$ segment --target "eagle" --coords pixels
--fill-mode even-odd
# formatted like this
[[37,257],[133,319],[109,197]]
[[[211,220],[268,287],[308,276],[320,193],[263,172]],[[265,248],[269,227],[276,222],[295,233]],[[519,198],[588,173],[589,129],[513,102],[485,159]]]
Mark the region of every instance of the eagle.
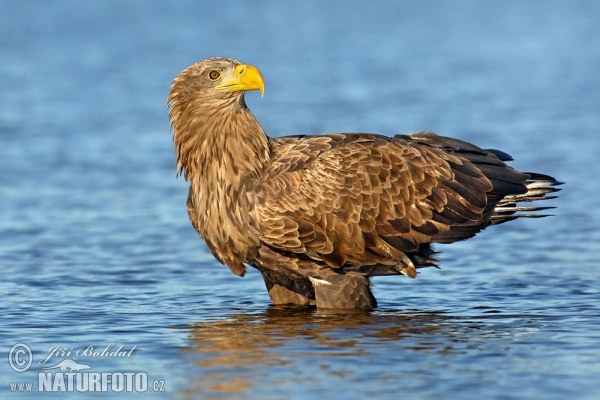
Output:
[[505,163],[513,159],[503,151],[481,148],[460,140],[425,132],[389,137],[377,134],[347,133],[269,137],[246,105],[245,91],[259,90],[264,95],[264,80],[258,68],[219,56],[195,63],[178,74],[171,85],[167,103],[179,176],[182,172],[189,185],[187,208],[190,221],[216,259],[241,277],[250,265],[260,271],[273,304],[311,305],[320,308],[347,309],[370,309],[378,306],[371,291],[370,277],[399,274],[416,279],[418,268],[437,266],[432,243],[452,243],[472,237],[485,228],[522,217],[547,216],[530,212],[552,208],[520,204],[554,198],[560,182],[545,174],[517,171]]

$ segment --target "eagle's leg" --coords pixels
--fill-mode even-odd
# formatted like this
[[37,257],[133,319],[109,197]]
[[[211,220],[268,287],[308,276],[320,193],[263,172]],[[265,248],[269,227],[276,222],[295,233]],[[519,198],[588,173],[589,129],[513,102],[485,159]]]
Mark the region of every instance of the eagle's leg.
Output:
[[360,273],[355,272],[351,272],[346,274],[338,274],[330,275],[324,278],[310,278],[314,288],[316,304],[317,308],[342,309],[371,309],[377,307],[377,302],[371,291],[368,277]]
[[270,297],[273,304],[278,305],[290,304],[299,305],[315,305],[315,293],[311,282],[306,278],[291,277],[287,275],[281,274],[271,271],[260,270],[264,280]]

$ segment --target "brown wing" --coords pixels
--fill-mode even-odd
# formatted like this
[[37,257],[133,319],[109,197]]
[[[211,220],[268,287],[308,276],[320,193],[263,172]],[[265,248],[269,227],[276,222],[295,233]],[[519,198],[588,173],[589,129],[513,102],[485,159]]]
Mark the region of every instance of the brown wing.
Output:
[[[488,194],[495,186],[475,164],[459,154],[464,151],[473,157],[478,157],[492,165],[496,163],[508,169],[495,155],[462,142],[444,142],[442,138],[432,134],[420,134],[391,138],[368,134],[337,134],[333,135],[280,138],[272,141],[272,163],[263,180],[256,188],[256,207],[260,220],[263,244],[280,253],[305,257],[335,269],[356,266],[390,266],[410,276],[416,276],[413,254],[418,250],[419,245],[436,240],[448,242],[471,236],[488,224],[490,209]],[[465,232],[452,229],[467,226]]]

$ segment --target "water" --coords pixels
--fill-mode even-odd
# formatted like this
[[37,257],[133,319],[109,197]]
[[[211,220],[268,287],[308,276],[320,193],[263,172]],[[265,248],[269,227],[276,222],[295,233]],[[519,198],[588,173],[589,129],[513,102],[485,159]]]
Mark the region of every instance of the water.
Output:
[[[362,4],[308,1],[291,5],[283,2],[40,2],[0,1],[0,290],[1,390],[6,399],[28,396],[10,392],[9,382],[38,382],[41,363],[56,346],[73,354],[53,357],[45,365],[53,365],[68,357],[99,372],[145,372],[152,381],[164,381],[163,398],[397,398],[493,398],[600,399],[599,323],[600,309],[598,166],[600,119],[600,35],[598,2],[373,2]],[[367,314],[273,308],[256,270],[240,280],[215,261],[188,222],[185,206],[187,185],[177,178],[164,100],[174,75],[195,61],[217,55],[233,57],[260,67],[267,82],[265,99],[251,92],[247,103],[270,135],[355,131],[395,134],[427,129],[509,152],[517,168],[549,173],[566,182],[554,218],[515,222],[490,229],[470,241],[442,247],[442,270],[425,270],[415,281],[396,277],[375,279],[374,291],[381,308]],[[31,347],[34,362],[28,372],[16,373],[6,359],[11,346],[21,342]],[[111,343],[131,352],[130,357],[85,357],[74,354],[81,348],[105,349]],[[109,391],[98,397],[126,395]]]

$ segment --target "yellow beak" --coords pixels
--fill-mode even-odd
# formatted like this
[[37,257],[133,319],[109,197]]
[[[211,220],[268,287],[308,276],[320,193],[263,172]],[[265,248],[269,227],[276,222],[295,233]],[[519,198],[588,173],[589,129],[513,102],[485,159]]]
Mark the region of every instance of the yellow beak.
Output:
[[261,94],[261,97],[264,96],[264,81],[259,70],[253,66],[249,65],[237,65],[233,76],[224,78],[221,84],[215,87],[216,89],[223,90],[227,90],[231,92],[255,90],[260,90]]

